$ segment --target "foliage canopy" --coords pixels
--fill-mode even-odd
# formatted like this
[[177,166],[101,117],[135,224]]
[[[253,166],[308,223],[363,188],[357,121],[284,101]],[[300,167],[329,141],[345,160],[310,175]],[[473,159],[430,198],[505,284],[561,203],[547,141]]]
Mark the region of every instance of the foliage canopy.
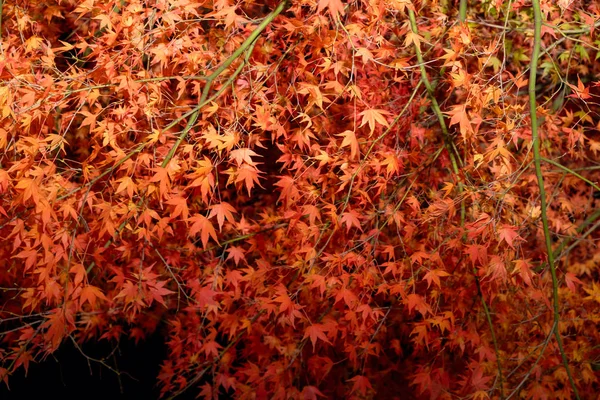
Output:
[[0,49],[0,282],[1,310],[0,378],[8,385],[13,372],[45,358],[65,342],[140,340],[160,328],[170,349],[157,380],[166,398],[190,391],[210,399],[226,394],[241,398],[442,398],[589,398],[598,393],[600,298],[597,180],[600,127],[598,96],[600,10],[593,2],[557,0],[456,2],[445,0],[292,0],[288,1],[220,0],[15,0],[1,2]]

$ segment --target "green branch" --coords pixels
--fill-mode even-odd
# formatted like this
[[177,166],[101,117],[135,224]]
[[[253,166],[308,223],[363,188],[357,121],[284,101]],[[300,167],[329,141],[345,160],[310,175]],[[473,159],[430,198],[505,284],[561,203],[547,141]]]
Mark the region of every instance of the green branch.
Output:
[[[593,214],[588,217],[576,230],[578,234],[582,235],[574,241],[565,251],[565,248],[572,238],[572,236],[568,236],[563,240],[558,248],[554,251],[555,261],[561,258],[567,254],[583,240],[592,233],[600,226],[600,222],[597,222],[596,221],[600,218],[600,210],[596,210]],[[586,227],[595,222],[596,222],[590,229],[588,229],[585,233],[583,232]]]
[[[446,125],[443,114],[435,97],[433,87],[428,78],[424,62],[422,53],[418,44],[414,45],[421,74],[421,78],[427,90],[431,102],[431,106],[438,120],[443,135],[445,146],[449,154],[453,171],[459,179],[458,173],[459,175],[458,161],[462,166],[462,161],[457,156],[454,145],[452,141]],[[409,15],[411,30],[418,35],[418,29],[414,12],[413,10],[409,9]],[[462,188],[462,184],[458,185]]]
[[[186,128],[181,132],[175,144],[170,150],[162,164],[163,169],[170,162],[178,148],[187,135],[191,128],[197,120],[201,109],[210,102],[208,95],[212,87],[213,82],[242,54],[246,51],[251,49],[261,33],[287,6],[288,0],[283,0],[261,23],[240,46],[237,50],[223,62],[213,73],[206,77],[206,84],[199,99],[198,104],[191,112]],[[229,79],[231,82],[240,72],[244,64],[243,62]],[[217,95],[221,93],[227,85],[223,86]],[[247,55],[246,62],[248,59],[250,51]]]
[[[221,95],[235,78],[241,71],[248,61],[256,41],[261,32],[285,9],[288,0],[283,0],[276,8],[251,34],[233,54],[210,75],[206,79],[206,85],[203,90],[196,107],[173,122],[162,130],[166,130],[170,129],[186,118],[190,117],[183,131],[180,133],[176,142],[170,150],[161,166],[165,168],[173,157],[179,147],[197,120],[201,109],[207,104]],[[209,98],[208,97],[213,81],[235,61],[243,52],[246,52],[246,58],[236,69],[226,82],[214,95]],[[90,186],[101,178],[115,169],[134,154],[142,150],[148,142],[139,145],[129,154],[122,160],[117,163],[111,168],[89,183],[68,193],[63,197],[66,197],[80,190],[85,186]],[[123,230],[129,221],[129,219],[125,219],[119,226],[114,234],[115,238]],[[103,248],[106,249],[113,243],[113,237],[104,244]],[[85,271],[89,274],[95,265],[95,262],[92,262]],[[136,205],[138,208],[141,204],[143,199],[140,199]]]
[[500,390],[500,398],[504,400],[504,392],[503,383],[504,379],[502,369],[499,349],[494,327],[489,308],[483,294],[479,277],[476,270],[474,268],[473,275],[474,275],[477,289],[484,311],[488,325],[490,329],[492,341],[494,349],[496,356],[496,360],[498,371],[498,378]]
[[4,0],[0,0],[0,40],[2,37],[2,26],[3,10]]
[[554,255],[552,248],[552,240],[548,222],[546,194],[544,184],[544,180],[541,167],[540,142],[538,128],[536,93],[536,84],[538,60],[540,54],[542,17],[540,4],[539,0],[532,0],[534,19],[534,35],[533,52],[530,64],[529,87],[529,99],[534,161],[540,196],[541,206],[541,215],[549,267],[551,272],[552,280],[553,304],[554,332],[562,359],[568,378],[576,399],[580,399],[569,365],[568,359],[565,353],[559,328],[560,314],[560,308],[558,290],[558,280],[556,270]]
[[[449,154],[452,167],[452,170],[458,181],[458,186],[459,194],[461,198],[464,191],[464,187],[459,169],[458,162],[463,165],[462,160],[458,157],[458,153],[446,126],[443,114],[435,97],[434,91],[426,72],[423,56],[419,46],[416,42],[414,45],[421,74],[421,79],[427,90],[431,102],[432,108],[437,118],[441,128],[445,147]],[[415,15],[413,10],[409,8],[409,16],[412,32],[418,36],[418,27],[416,21]],[[461,226],[464,226],[466,215],[466,211],[464,201],[461,201]]]
[[467,0],[460,0],[459,9],[459,20],[462,24],[463,21],[464,23],[466,19],[467,5]]
[[596,191],[600,191],[600,187],[598,185],[584,177],[578,173],[571,169],[553,160],[547,158],[541,157],[540,160],[551,164],[578,178],[593,187]]
[[[452,171],[458,181],[458,190],[461,201],[461,227],[464,229],[466,217],[466,208],[463,194],[464,192],[464,184],[460,172],[458,162],[463,166],[463,161],[459,158],[458,153],[446,126],[443,114],[435,97],[434,90],[430,82],[426,71],[422,53],[419,45],[415,43],[415,50],[421,74],[421,79],[427,90],[431,102],[432,108],[439,122],[442,132],[444,141],[444,145],[449,155],[452,167]],[[477,271],[473,270],[473,274],[476,281],[478,292],[484,311],[491,334],[497,361],[500,397],[504,398],[503,380],[504,381],[499,349],[493,324],[490,311],[482,291]],[[409,18],[411,26],[411,30],[418,35],[418,29],[414,12],[413,10],[409,9]],[[460,14],[461,21],[464,21],[466,14],[466,0],[461,0],[460,7],[461,7]],[[467,236],[463,234],[463,240]]]

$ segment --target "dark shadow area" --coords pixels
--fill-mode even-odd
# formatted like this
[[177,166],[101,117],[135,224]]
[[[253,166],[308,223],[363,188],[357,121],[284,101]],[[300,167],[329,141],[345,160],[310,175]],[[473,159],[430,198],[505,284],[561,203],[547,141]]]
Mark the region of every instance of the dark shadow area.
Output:
[[[121,372],[120,376],[97,362],[88,361],[71,341],[66,342],[52,355],[43,362],[30,364],[28,374],[25,378],[23,368],[9,379],[10,391],[4,384],[0,385],[0,399],[34,399],[41,395],[65,399],[158,399],[159,389],[156,384],[161,362],[166,358],[166,349],[163,336],[155,334],[137,345],[131,340],[122,340],[115,352],[104,362],[112,368]],[[80,348],[88,357],[103,358],[111,354],[115,346],[104,341],[96,343],[87,343]]]

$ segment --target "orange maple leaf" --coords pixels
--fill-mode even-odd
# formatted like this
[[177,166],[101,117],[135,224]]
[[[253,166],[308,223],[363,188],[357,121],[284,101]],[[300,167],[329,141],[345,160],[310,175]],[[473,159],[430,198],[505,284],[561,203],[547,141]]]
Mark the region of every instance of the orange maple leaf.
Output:
[[507,225],[503,225],[499,230],[498,228],[498,233],[500,241],[504,240],[510,247],[514,249],[514,248],[513,244],[515,240],[524,240],[518,235],[517,230],[517,228],[513,226]]
[[341,217],[341,223],[345,223],[348,231],[354,226],[360,230],[362,231],[361,225],[359,219],[358,220],[358,215],[355,211],[351,210],[351,211],[343,213]]
[[234,160],[239,168],[243,162],[253,166],[257,163],[252,160],[251,156],[255,156],[259,157],[259,155],[252,150],[248,148],[241,148],[230,151],[230,159]]
[[124,177],[117,180],[117,182],[121,182],[120,183],[115,193],[119,193],[123,191],[126,191],[128,196],[132,198],[134,194],[134,192],[137,192],[137,187],[130,176],[124,176]]
[[260,171],[259,171],[254,167],[247,164],[243,164],[237,171],[237,176],[235,180],[236,183],[243,181],[247,189],[249,197],[252,189],[256,182],[260,187],[259,180],[259,175]]
[[515,268],[514,272],[519,271],[519,274],[527,286],[532,286],[532,279],[533,273],[531,269],[531,265],[529,260],[525,259],[517,259],[519,260],[514,260]]
[[[163,298],[163,297],[170,294],[175,293],[168,289],[164,288],[164,285],[168,282],[164,281],[154,281],[148,283],[149,293],[152,298],[152,300],[156,301],[161,304],[165,307],[168,307]],[[150,300],[149,305],[153,304]]]
[[482,265],[486,264],[488,258],[487,247],[480,245],[467,245],[464,252],[468,255],[471,261],[473,266],[478,262]]
[[354,159],[356,155],[359,154],[359,145],[356,136],[354,132],[350,130],[347,130],[339,134],[335,134],[338,136],[344,137],[341,147],[349,146],[351,151],[350,158]]
[[104,294],[102,293],[100,289],[94,286],[88,285],[83,288],[80,294],[79,300],[80,302],[80,308],[86,301],[90,304],[92,308],[95,308],[97,299],[108,300]]
[[383,115],[390,114],[388,111],[379,109],[367,109],[358,114],[362,117],[362,124],[358,127],[361,127],[368,123],[370,131],[370,135],[372,135],[375,129],[376,123],[378,123],[386,127],[389,127],[389,124]]
[[431,309],[430,305],[426,303],[425,299],[421,295],[414,293],[409,294],[404,302],[407,304],[409,312],[415,309],[424,316],[429,312],[431,314]]
[[424,38],[418,34],[414,32],[407,32],[405,36],[405,38],[404,47],[408,47],[412,44],[417,47],[420,48],[420,43],[422,42],[426,42]]
[[451,118],[449,125],[450,126],[457,124],[459,124],[459,128],[462,138],[466,141],[469,135],[472,131],[472,128],[470,120],[466,110],[466,105],[455,105],[451,111],[445,112],[452,117]]
[[323,11],[327,7],[329,12],[334,20],[337,20],[338,15],[342,16],[346,14],[345,13],[344,6],[341,0],[319,0],[317,11],[319,13]]
[[237,213],[236,209],[227,202],[223,202],[221,203],[210,206],[211,211],[210,212],[208,218],[213,218],[211,217],[216,216],[220,231],[222,230],[222,226],[226,218],[230,222],[234,224],[235,220],[232,213]]
[[211,356],[216,357],[219,355],[219,350],[223,347],[215,341],[213,340],[206,342],[202,347],[202,349],[207,357]]
[[565,282],[567,286],[573,293],[577,293],[577,288],[575,284],[576,283],[580,285],[584,284],[581,280],[576,277],[576,275],[571,272],[567,272],[565,275]]
[[152,169],[156,173],[150,180],[150,182],[159,182],[160,190],[161,194],[165,194],[168,190],[170,186],[170,178],[168,172],[168,168],[158,167]]
[[96,124],[96,119],[98,115],[97,114],[93,114],[87,111],[83,110],[82,109],[79,113],[84,115],[85,119],[80,123],[80,126],[88,126],[89,124],[90,130],[92,130],[93,131]]
[[183,219],[187,219],[189,215],[189,210],[187,205],[187,201],[184,197],[180,196],[175,196],[171,198],[165,203],[175,206],[175,207],[170,218],[174,219],[181,215]]
[[496,255],[492,255],[485,275],[487,277],[489,276],[491,280],[501,280],[502,282],[506,281],[507,277],[507,272],[504,260],[500,257]]
[[314,353],[317,340],[318,339],[327,343],[331,344],[324,332],[324,325],[316,323],[307,327],[305,331],[304,338],[310,337],[313,347],[313,351]]
[[351,382],[354,382],[352,390],[352,394],[357,392],[361,394],[362,395],[366,395],[368,389],[372,389],[372,387],[370,383],[368,378],[365,376],[358,375],[348,380]]
[[578,82],[577,86],[569,83],[566,84],[572,89],[573,89],[574,93],[567,96],[567,97],[572,98],[578,98],[582,100],[586,100],[592,98],[591,94],[590,93],[590,88],[584,86],[580,78],[578,76]]
[[188,219],[188,221],[193,223],[189,230],[189,235],[193,236],[200,233],[202,243],[205,250],[210,236],[216,242],[218,243],[218,238],[215,230],[212,224],[209,219],[200,214],[196,214]]
[[279,296],[275,298],[276,302],[280,303],[279,312],[280,313],[281,313],[289,309],[289,310],[293,310],[294,306],[294,304],[290,298],[287,292],[287,289],[282,285],[276,290],[279,294]]
[[46,340],[50,342],[52,349],[56,349],[60,344],[62,340],[65,336],[67,331],[66,320],[64,312],[59,308],[53,310],[47,318],[43,325],[43,326],[48,328],[44,335]]
[[227,250],[228,255],[227,260],[233,259],[234,261],[236,266],[238,265],[240,261],[244,260],[245,262],[245,251],[243,248],[236,246],[229,246]]
[[427,287],[429,288],[431,284],[432,280],[438,288],[442,288],[441,287],[440,277],[446,277],[451,275],[446,272],[447,271],[439,270],[430,270],[424,275],[424,279],[426,280],[428,284]]

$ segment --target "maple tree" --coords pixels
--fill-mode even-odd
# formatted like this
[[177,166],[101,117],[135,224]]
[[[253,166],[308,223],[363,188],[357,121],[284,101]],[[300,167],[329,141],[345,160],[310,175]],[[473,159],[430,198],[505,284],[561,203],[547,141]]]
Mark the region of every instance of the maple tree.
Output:
[[45,359],[68,340],[77,343],[144,338],[160,329],[170,350],[156,380],[165,399],[191,392],[204,398],[417,398],[591,398],[598,392],[600,363],[600,254],[598,250],[600,117],[599,112],[600,7],[584,1],[317,0],[264,1],[202,0],[15,0],[0,2],[0,260],[1,327],[0,378],[8,386],[15,371]]

